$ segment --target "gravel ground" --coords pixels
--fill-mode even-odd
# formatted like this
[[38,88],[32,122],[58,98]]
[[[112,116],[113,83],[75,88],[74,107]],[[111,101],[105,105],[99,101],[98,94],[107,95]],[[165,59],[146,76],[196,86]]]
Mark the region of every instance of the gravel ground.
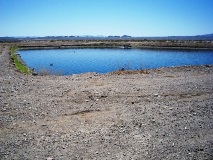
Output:
[[15,69],[9,58],[9,47],[5,46],[1,46],[0,63],[0,155],[0,160],[9,159],[28,159],[32,160],[53,159],[57,160],[62,159],[156,159],[178,159],[182,160],[187,159],[195,159],[200,160],[213,158],[213,66],[186,67],[162,68],[153,70],[149,70],[146,74],[136,73],[132,74],[123,72],[103,74],[90,73],[70,76],[34,76],[22,74]]

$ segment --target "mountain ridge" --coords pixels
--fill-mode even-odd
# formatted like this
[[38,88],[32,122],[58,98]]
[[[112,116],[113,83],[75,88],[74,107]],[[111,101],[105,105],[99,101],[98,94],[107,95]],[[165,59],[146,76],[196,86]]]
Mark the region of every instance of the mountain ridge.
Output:
[[209,41],[213,41],[213,33],[209,33],[211,34],[198,35],[194,36],[167,36],[157,37],[159,36],[153,37],[134,37],[126,35],[120,36],[113,35],[107,36],[68,36],[17,36],[11,37],[7,36],[3,37],[0,37],[0,42],[4,42],[29,40],[198,40]]

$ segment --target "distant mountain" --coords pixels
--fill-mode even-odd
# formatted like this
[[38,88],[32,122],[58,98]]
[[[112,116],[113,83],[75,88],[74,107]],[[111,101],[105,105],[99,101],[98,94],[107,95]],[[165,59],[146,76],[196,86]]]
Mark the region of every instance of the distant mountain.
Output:
[[18,41],[18,38],[12,37],[0,37],[0,42],[13,42]]
[[213,39],[213,33],[211,34],[200,35],[194,36],[174,36],[168,37],[168,39],[181,40],[201,40],[212,41]]
[[87,36],[89,35],[83,36],[54,36],[36,37],[0,37],[0,42],[16,42],[26,40],[24,41],[37,40],[198,40],[213,41],[213,33],[211,34],[200,35],[192,36],[174,36],[156,37],[132,37],[127,35],[119,36],[98,36]]
[[213,33],[211,34],[199,35],[197,36],[206,37],[213,37]]

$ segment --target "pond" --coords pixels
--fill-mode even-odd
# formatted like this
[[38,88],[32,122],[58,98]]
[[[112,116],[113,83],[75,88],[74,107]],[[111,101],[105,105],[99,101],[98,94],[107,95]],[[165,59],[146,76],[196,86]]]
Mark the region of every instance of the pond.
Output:
[[173,50],[151,49],[92,49],[88,48],[80,49],[64,49],[42,50],[19,50],[18,52],[25,63],[28,67],[33,68],[37,73],[41,72],[46,71],[50,74],[56,74],[67,75],[83,73],[90,72],[105,73],[121,69],[130,70],[145,69],[149,69],[163,67],[175,66],[196,65],[213,64],[213,50]]

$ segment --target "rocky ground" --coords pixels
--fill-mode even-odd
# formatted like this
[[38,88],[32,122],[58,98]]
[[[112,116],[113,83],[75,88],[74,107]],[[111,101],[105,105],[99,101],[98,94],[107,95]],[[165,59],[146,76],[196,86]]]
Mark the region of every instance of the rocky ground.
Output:
[[9,59],[9,46],[1,46],[0,51],[0,149],[0,159],[36,159],[40,160],[45,159],[146,159],[195,159],[200,160],[213,158],[213,66],[185,67],[165,68],[150,70],[145,73],[134,72],[134,74],[122,72],[105,74],[100,74],[90,73],[78,75],[66,76],[38,76],[24,75],[16,70]]

